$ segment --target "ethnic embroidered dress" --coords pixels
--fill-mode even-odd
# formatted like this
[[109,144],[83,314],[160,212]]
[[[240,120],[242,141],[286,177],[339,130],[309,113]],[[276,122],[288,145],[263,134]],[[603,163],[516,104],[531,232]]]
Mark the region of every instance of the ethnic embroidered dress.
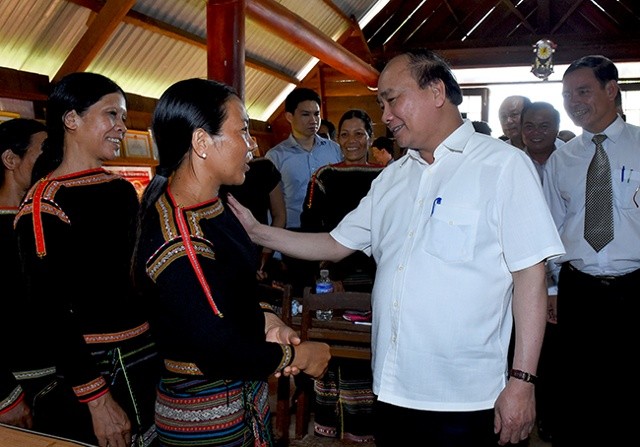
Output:
[[267,380],[269,375],[290,364],[292,357],[292,347],[266,341],[264,311],[258,300],[255,273],[257,267],[255,247],[233,213],[225,209],[222,201],[217,199],[185,208],[177,206],[169,190],[162,195],[143,222],[136,260],[136,282],[142,289],[151,313],[151,323],[164,364],[156,408],[156,421],[162,446],[181,446],[196,442],[200,446],[272,446]]
[[[370,363],[356,360],[332,359],[327,374],[321,379],[313,381],[316,397],[315,408],[314,431],[322,436],[335,437],[354,442],[369,442],[373,441],[372,412],[374,400]],[[360,201],[367,193],[373,181],[385,167],[378,165],[350,164],[342,162],[321,167],[313,176],[308,186],[301,219],[302,229],[308,232],[327,232],[333,229]],[[342,281],[345,290],[371,292],[375,275],[376,264],[372,258],[358,251],[338,262],[329,265],[333,279]]]
[[74,406],[70,409],[68,437],[95,444],[90,415],[84,403],[94,399],[110,390],[115,400],[125,409],[132,423],[135,445],[150,445],[155,435],[153,420],[156,382],[158,377],[157,356],[143,308],[136,295],[130,275],[130,263],[133,250],[138,201],[134,187],[124,179],[99,168],[58,177],[41,179],[32,187],[21,205],[15,224],[26,277],[27,295],[47,321],[47,342],[55,359],[58,372],[75,395]]
[[[309,183],[301,217],[302,230],[306,232],[327,232],[335,228],[345,215],[356,208],[361,199],[366,195],[372,182],[383,170],[385,166],[364,164],[348,164],[344,162],[323,166],[313,176]],[[372,258],[359,251],[330,266],[332,279],[343,281],[346,290],[370,292],[375,274],[375,263]]]
[[[51,359],[46,350],[41,349],[45,333],[40,322],[36,320],[36,315],[30,311],[25,294],[25,287],[21,269],[17,240],[13,227],[13,223],[18,211],[18,207],[0,207],[0,282],[2,289],[0,296],[0,313],[2,320],[0,327],[0,339],[5,341],[0,346],[0,414],[11,409],[22,399],[26,399],[27,404],[34,410],[37,402],[37,416],[34,420],[34,429],[44,431],[51,426],[40,416],[44,414],[46,419],[51,419],[52,415],[43,410],[40,397],[45,395],[44,391],[55,385],[55,368]],[[29,332],[29,337],[24,336],[25,331]]]

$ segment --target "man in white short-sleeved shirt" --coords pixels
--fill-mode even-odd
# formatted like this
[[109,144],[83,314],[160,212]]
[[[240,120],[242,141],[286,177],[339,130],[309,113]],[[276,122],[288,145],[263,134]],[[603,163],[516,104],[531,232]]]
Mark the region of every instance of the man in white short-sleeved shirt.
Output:
[[[544,261],[564,251],[547,206],[534,168],[525,153],[495,139],[475,132],[471,122],[462,119],[457,106],[462,102],[461,90],[447,64],[431,51],[417,50],[392,58],[379,78],[378,100],[383,109],[382,119],[402,147],[411,148],[406,155],[388,167],[375,179],[367,196],[330,234],[295,233],[260,225],[236,203],[230,203],[254,241],[300,258],[338,260],[357,249],[373,256],[378,266],[373,292],[372,358],[376,404],[375,442],[378,447],[397,445],[399,435],[432,446],[493,446],[526,439],[535,423],[534,381],[546,317],[547,301]],[[507,353],[513,320],[517,328],[513,370],[507,372]]]

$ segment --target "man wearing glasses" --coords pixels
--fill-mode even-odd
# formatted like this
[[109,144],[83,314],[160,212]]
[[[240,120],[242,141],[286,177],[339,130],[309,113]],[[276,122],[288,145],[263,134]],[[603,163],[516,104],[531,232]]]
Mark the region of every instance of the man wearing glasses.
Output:
[[520,149],[524,149],[524,144],[522,139],[521,118],[521,114],[524,107],[531,104],[531,100],[525,96],[517,95],[513,95],[504,99],[499,108],[499,119],[504,135],[508,138],[506,142]]

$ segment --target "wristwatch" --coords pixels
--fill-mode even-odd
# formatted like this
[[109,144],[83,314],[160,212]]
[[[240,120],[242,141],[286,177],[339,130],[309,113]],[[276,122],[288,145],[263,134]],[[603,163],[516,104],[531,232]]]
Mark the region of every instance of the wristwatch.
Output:
[[510,377],[513,377],[520,380],[531,383],[535,385],[537,383],[538,377],[535,375],[530,373],[515,369],[510,369],[509,374]]

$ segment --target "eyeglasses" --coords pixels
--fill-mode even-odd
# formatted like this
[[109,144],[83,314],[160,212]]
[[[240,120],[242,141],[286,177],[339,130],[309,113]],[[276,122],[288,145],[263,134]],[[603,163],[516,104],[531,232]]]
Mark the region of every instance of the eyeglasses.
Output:
[[513,113],[499,115],[499,121],[502,122],[512,121],[513,122],[522,120],[521,119],[521,112],[511,112]]

